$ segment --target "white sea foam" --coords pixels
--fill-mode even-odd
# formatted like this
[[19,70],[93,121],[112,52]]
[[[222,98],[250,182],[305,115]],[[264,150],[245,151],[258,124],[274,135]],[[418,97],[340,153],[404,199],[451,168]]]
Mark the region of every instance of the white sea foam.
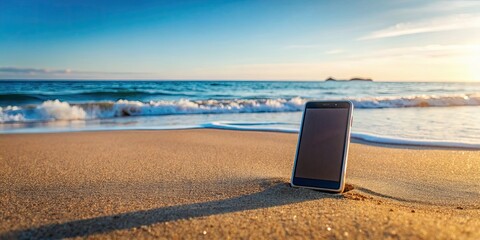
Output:
[[41,104],[36,110],[36,114],[42,119],[66,120],[70,120],[85,119],[87,115],[84,109],[78,106],[73,106],[66,102],[61,102],[58,100],[53,101],[46,101]]
[[[470,149],[480,149],[480,144],[478,143],[455,141],[424,140],[402,138],[381,136],[373,134],[365,133],[357,133],[355,132],[351,134],[351,138],[365,141],[374,143],[387,144],[399,145],[418,146],[441,147],[465,148]],[[207,128],[224,129],[228,130],[267,131],[277,132],[296,133],[300,132],[298,128],[290,128],[276,127],[264,126],[270,124],[262,123],[258,124],[258,125],[241,123],[229,122],[212,122],[201,125],[200,127]],[[273,125],[274,123],[270,123]]]
[[297,133],[300,131],[296,128],[289,128],[270,126],[268,125],[279,125],[282,123],[266,122],[252,123],[234,122],[220,121],[212,122],[203,124],[198,127],[205,128],[210,128],[219,129],[232,130],[255,131],[265,131],[278,132],[293,133]]
[[9,106],[2,108],[1,106],[0,109],[0,122],[21,122],[25,121],[24,114],[21,108],[16,106]]
[[365,133],[352,133],[351,136],[352,138],[375,143],[391,144],[400,145],[420,146],[443,147],[463,148],[476,149],[480,149],[480,144],[476,143],[468,142],[442,141],[438,140],[423,140],[393,137],[388,137]]
[[[74,104],[57,100],[49,100],[37,105],[0,107],[0,122],[29,122],[63,120],[74,120],[108,118],[127,116],[172,115],[181,114],[208,114],[241,113],[280,112],[295,112],[302,111],[304,104],[308,99],[298,97],[287,99],[283,98],[273,99],[238,99],[216,100],[194,100],[184,99],[172,101],[163,100],[146,102],[123,100],[119,100],[115,102],[98,102]],[[356,108],[394,108],[417,107],[439,107],[462,106],[480,106],[480,94],[464,94],[466,95],[425,96],[395,97],[345,98],[353,102]]]

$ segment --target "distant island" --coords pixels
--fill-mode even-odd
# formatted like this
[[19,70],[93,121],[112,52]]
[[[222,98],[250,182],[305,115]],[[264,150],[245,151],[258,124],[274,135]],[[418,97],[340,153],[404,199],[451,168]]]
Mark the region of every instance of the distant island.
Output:
[[373,80],[369,78],[360,78],[358,77],[352,78],[348,80],[338,80],[332,77],[327,78],[325,81],[363,81],[372,82]]

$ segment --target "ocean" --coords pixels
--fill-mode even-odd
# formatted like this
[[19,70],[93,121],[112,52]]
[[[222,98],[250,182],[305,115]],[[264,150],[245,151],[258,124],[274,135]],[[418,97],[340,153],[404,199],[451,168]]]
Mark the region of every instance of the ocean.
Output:
[[304,103],[311,100],[351,100],[354,106],[353,138],[382,143],[480,148],[480,83],[393,82],[255,81],[0,81],[0,133],[27,133],[140,129],[171,129],[210,128],[291,132],[298,132]]

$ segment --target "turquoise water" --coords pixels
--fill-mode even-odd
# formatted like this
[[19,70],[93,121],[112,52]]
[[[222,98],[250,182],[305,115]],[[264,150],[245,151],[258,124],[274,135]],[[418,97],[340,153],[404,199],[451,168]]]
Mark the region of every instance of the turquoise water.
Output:
[[426,83],[352,82],[292,82],[238,81],[1,81],[0,85],[0,132],[5,133],[137,129],[151,129],[200,128],[206,127],[280,131],[298,131],[303,105],[307,100],[332,100],[347,99],[353,102],[355,106],[353,131],[360,136],[368,136],[371,140],[406,141],[425,143],[468,144],[480,144],[480,83]]

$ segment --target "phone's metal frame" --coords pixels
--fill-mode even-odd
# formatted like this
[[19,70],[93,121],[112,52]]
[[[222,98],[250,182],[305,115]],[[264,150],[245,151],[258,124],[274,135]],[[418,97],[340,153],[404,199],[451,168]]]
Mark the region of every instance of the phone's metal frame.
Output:
[[[331,192],[339,193],[343,192],[345,185],[345,178],[348,159],[348,154],[350,139],[352,122],[353,110],[353,102],[346,100],[341,101],[310,101],[306,103],[305,102],[305,106],[302,117],[300,130],[298,136],[297,146],[293,168],[290,183],[291,187],[303,188],[312,189]],[[311,187],[307,186],[294,185],[293,182],[294,177],[298,158],[298,154],[300,145],[300,140],[303,129],[304,121],[305,116],[307,108],[307,104],[309,102],[316,103],[332,103],[332,104],[340,102],[347,103],[349,104],[349,115],[347,121],[347,128],[346,139],[344,149],[342,169],[340,179],[340,188],[336,189],[326,188]]]

